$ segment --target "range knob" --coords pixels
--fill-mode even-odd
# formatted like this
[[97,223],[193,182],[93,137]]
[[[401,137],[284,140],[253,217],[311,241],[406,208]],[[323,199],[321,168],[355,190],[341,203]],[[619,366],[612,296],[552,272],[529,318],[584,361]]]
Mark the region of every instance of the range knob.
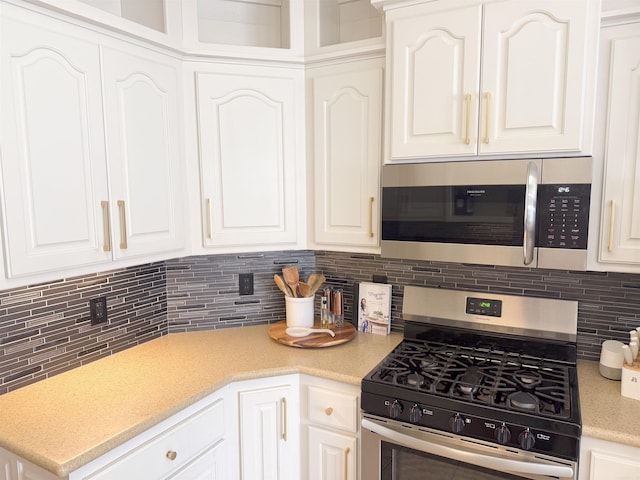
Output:
[[394,419],[399,417],[403,410],[402,404],[401,404],[397,399],[392,402],[390,402],[388,406],[389,410],[389,414],[391,418],[395,418]]
[[508,443],[511,438],[511,433],[508,427],[503,423],[503,424],[496,428],[494,434],[495,437],[498,442],[498,443],[503,445],[507,443]]
[[527,428],[519,434],[518,438],[518,442],[521,448],[525,450],[530,450],[535,444],[535,435],[531,432],[529,428]]
[[450,418],[449,423],[452,432],[457,434],[461,433],[464,428],[465,424],[464,418],[459,414],[456,413],[453,417]]
[[418,423],[423,415],[422,410],[422,409],[418,404],[414,404],[411,408],[409,414],[409,419],[411,423]]

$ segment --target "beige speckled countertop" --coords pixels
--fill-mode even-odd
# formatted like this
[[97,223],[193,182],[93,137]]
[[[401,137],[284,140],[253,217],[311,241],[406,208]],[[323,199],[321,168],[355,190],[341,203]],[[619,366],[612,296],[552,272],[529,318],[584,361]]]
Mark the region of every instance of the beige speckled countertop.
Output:
[[[268,338],[268,325],[168,335],[4,395],[0,396],[0,446],[62,477],[156,424],[233,381],[293,373],[304,373],[356,385],[403,338],[396,334],[387,337],[357,333],[353,341],[334,347],[315,349],[301,349],[282,345]],[[583,429],[584,435],[640,447],[639,425],[637,419],[640,401],[620,397],[620,383],[605,379],[599,375],[597,362],[580,361],[578,365]]]
[[284,346],[269,338],[267,325],[168,335],[12,392],[0,396],[0,446],[62,477],[227,384],[234,381],[293,373],[304,373],[356,385],[389,352],[401,341],[402,335],[381,336],[358,333],[351,342],[327,348],[307,349]]
[[582,435],[609,441],[640,447],[640,401],[621,396],[620,392],[621,382],[603,378],[599,372],[598,362],[579,360],[578,365],[578,376],[582,422]]

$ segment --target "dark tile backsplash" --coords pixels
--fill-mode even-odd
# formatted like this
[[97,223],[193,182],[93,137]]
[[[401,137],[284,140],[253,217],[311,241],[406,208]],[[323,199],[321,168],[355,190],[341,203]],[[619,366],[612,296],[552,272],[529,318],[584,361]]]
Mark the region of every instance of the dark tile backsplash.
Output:
[[[9,290],[0,291],[0,394],[57,374],[165,334],[167,330],[167,301],[165,271],[165,263],[155,263],[116,271],[84,276],[51,283]],[[92,327],[89,316],[89,303],[92,298],[107,296],[108,322]]]
[[[352,319],[354,283],[372,280],[373,275],[385,277],[393,287],[392,312],[392,331],[402,331],[401,308],[404,285],[433,286],[579,301],[578,352],[581,358],[597,360],[601,342],[606,339],[626,340],[630,329],[640,325],[640,275],[612,273],[558,271],[383,259],[379,256],[329,252],[287,251],[244,254],[196,256],[0,292],[0,394],[53,375],[168,333],[232,327],[280,321],[284,319],[284,301],[272,278],[286,265],[297,265],[303,278],[315,271],[324,273],[329,286],[343,288],[345,293],[345,318]],[[108,302],[108,324],[91,326],[89,319],[89,300],[106,295]],[[238,295],[238,277],[240,273],[254,273],[254,295]]]

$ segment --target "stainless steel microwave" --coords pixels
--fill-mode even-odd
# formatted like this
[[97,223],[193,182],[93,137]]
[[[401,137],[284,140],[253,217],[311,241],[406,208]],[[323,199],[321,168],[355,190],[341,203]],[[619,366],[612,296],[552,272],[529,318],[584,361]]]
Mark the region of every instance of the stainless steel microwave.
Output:
[[382,221],[381,252],[383,257],[450,262],[577,270],[586,270],[589,213],[592,173],[592,157],[525,160],[503,160],[384,165],[382,177]]

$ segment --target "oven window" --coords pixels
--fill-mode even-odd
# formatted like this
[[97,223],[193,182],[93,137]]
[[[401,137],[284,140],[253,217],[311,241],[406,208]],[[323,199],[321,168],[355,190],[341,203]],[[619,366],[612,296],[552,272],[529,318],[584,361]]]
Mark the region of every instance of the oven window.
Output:
[[522,245],[523,231],[525,185],[480,185],[449,187],[440,186],[428,187],[384,187],[382,195],[382,239],[394,241],[432,242],[516,246]]
[[427,479],[466,480],[521,480],[526,478],[488,469],[440,457],[382,441],[381,446],[381,480],[423,480]]

